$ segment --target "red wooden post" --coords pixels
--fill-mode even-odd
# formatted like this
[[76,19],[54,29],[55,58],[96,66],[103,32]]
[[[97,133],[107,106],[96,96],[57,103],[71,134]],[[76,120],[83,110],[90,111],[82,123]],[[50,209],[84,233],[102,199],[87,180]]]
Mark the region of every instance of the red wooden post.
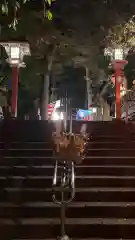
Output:
[[114,60],[113,63],[115,71],[115,79],[116,95],[116,119],[120,120],[121,118],[121,99],[120,92],[121,80],[122,78],[124,65],[128,63],[126,60]]
[[17,65],[13,65],[12,68],[12,89],[11,104],[11,115],[12,117],[16,117],[17,115],[17,109],[18,93],[18,84],[19,74],[19,70]]
[[121,119],[121,107],[120,92],[120,88],[121,84],[120,80],[121,74],[121,69],[120,68],[116,68],[115,75],[115,79],[116,79],[115,83],[116,95],[116,119]]

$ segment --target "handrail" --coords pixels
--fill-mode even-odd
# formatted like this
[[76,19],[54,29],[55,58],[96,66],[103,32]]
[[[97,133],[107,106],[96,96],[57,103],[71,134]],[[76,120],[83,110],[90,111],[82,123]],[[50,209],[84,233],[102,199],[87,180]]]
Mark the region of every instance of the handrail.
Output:
[[52,134],[54,145],[54,153],[57,159],[56,160],[54,168],[54,172],[52,182],[52,198],[53,202],[59,205],[61,209],[61,217],[60,215],[61,223],[61,235],[59,239],[63,240],[65,239],[69,239],[69,237],[65,234],[65,230],[66,206],[74,199],[75,195],[75,164],[80,164],[84,158],[84,156],[86,148],[86,142],[88,139],[88,134],[86,134],[86,126],[83,124],[80,130],[80,135],[76,136],[78,135],[72,133],[72,119],[70,119],[70,132],[68,133],[61,133],[60,123],[59,122],[56,126],[56,132]]

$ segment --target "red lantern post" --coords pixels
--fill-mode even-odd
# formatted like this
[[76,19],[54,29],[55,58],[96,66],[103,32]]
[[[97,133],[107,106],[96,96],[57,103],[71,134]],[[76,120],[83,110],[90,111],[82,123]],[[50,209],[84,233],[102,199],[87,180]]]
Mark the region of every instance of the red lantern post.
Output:
[[11,105],[11,116],[13,117],[17,117],[17,110],[18,94],[18,90],[19,72],[19,68],[21,67],[25,67],[23,60],[24,55],[30,55],[30,51],[29,44],[26,42],[0,42],[0,43],[5,49],[8,55],[8,61],[12,69],[12,85],[11,83],[12,88]]
[[19,69],[17,65],[16,66],[12,66],[12,89],[11,104],[11,115],[12,117],[16,117],[17,115],[17,110],[18,94],[18,87],[19,73]]
[[109,56],[111,62],[110,65],[112,65],[115,71],[115,75],[113,79],[113,81],[115,77],[116,96],[116,119],[120,120],[121,118],[121,86],[123,78],[124,73],[123,72],[124,66],[128,63],[125,59],[124,61],[125,54],[129,53],[128,52],[128,49],[122,49],[121,47],[119,48],[105,48],[104,52],[105,56]]
[[124,67],[128,62],[125,60],[114,60],[112,63],[114,67],[115,73],[115,80],[116,96],[116,119],[121,119],[121,97],[120,88],[122,83],[123,71]]

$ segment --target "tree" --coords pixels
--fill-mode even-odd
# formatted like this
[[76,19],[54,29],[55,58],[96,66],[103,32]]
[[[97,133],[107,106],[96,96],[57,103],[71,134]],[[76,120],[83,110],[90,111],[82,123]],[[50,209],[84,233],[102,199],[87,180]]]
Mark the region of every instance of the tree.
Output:
[[134,72],[135,66],[135,55],[134,51],[135,47],[135,17],[134,15],[126,21],[123,22],[123,24],[119,24],[110,29],[108,36],[106,38],[108,42],[108,45],[114,48],[122,48],[125,50],[126,50],[127,55],[126,57],[128,61],[128,64],[125,66],[124,71],[125,75],[127,79],[127,86],[130,90],[133,84],[134,83],[132,83],[135,78],[135,70]]
[[[43,41],[41,42],[40,42],[37,48],[32,52],[33,54],[29,57],[25,57],[24,59],[27,67],[21,70],[20,79],[21,85],[25,86],[26,90],[31,92],[35,98],[39,98],[40,100],[40,105],[41,115],[42,119],[43,119],[47,118],[48,102],[49,102],[48,97],[48,91],[50,83],[49,79],[50,77],[51,71],[55,69],[55,60],[57,66],[57,63],[66,62],[67,59],[66,59],[64,55],[64,51],[65,49],[65,53],[70,49],[66,47],[65,48],[63,43],[57,44],[56,40],[50,43],[50,44]],[[70,55],[71,57],[71,52]],[[45,111],[46,108],[46,113]]]
[[113,47],[119,47],[131,49],[132,48],[135,46],[135,17],[134,15],[127,21],[125,21],[121,24],[119,24],[109,29],[109,33],[106,38],[109,46],[110,44]]
[[127,57],[128,64],[125,66],[124,71],[127,81],[127,85],[128,89],[131,89],[133,86],[133,80],[135,80],[135,55],[134,51],[130,51]]
[[[17,7],[14,3],[15,8],[15,13],[20,13],[15,16],[19,16],[18,20],[18,24],[16,26],[16,31],[13,31],[13,29],[7,29],[6,25],[11,23],[11,19],[14,19],[14,14],[10,14],[14,8],[13,7],[13,3],[17,2],[21,3],[21,1],[10,0],[11,5],[8,5],[9,11],[8,17],[3,16],[2,38],[23,39],[30,41],[32,56],[40,56],[41,59],[47,55],[47,60],[45,64],[46,73],[51,71],[49,69],[52,64],[50,63],[52,62],[48,56],[52,56],[49,51],[49,55],[46,50],[44,51],[41,46],[49,44],[55,49],[55,45],[59,44],[62,53],[69,52],[62,49],[61,45],[65,45],[68,46],[67,49],[72,49],[76,53],[76,57],[82,57],[82,60],[80,61],[80,65],[87,66],[94,77],[92,77],[93,81],[97,83],[95,80],[100,79],[101,73],[100,69],[104,69],[103,62],[104,64],[103,55],[99,65],[97,60],[100,54],[100,46],[104,47],[105,42],[104,40],[109,28],[123,22],[135,10],[135,5],[134,1],[130,1],[124,0],[122,5],[117,1],[109,0],[103,1],[99,0],[85,1],[78,1],[76,5],[76,1],[72,0],[67,1],[57,0],[56,4],[52,5],[53,21],[50,22],[43,18],[44,13],[43,9],[42,4],[36,2],[36,8],[34,8],[34,2],[30,1],[24,5],[23,2]],[[127,14],[127,8],[131,9],[130,13]],[[36,63],[33,63],[33,69],[36,68]],[[68,59],[72,58],[72,54],[68,55]],[[75,58],[73,62],[76,62]],[[45,7],[46,7],[46,0],[45,3]],[[50,2],[47,3],[50,5]],[[105,68],[106,71],[106,65]]]
[[6,52],[3,46],[0,45],[0,106],[4,106],[8,103],[9,103],[10,92],[9,87],[10,89],[11,77],[11,69],[7,61],[8,57]]
[[[47,50],[46,54],[44,51],[44,57],[36,56],[25,57],[26,68],[22,69],[21,71],[20,78],[20,82],[23,87],[26,91],[31,93],[31,100],[33,100],[37,98],[40,98],[41,105],[41,116],[44,121],[47,117],[47,113],[45,113],[46,108],[47,110],[48,102],[48,96],[49,80],[47,84],[47,81],[50,73],[49,71],[51,70],[51,66],[49,65],[51,60],[48,60],[48,58],[47,53],[50,56],[49,50],[45,49]],[[42,109],[45,109],[44,112]]]
[[[1,0],[0,5],[0,14],[4,20],[7,15],[8,19],[9,27],[13,27],[11,28],[16,29],[16,26],[18,22],[18,15],[23,7],[23,5],[28,3],[30,1],[28,0]],[[52,14],[50,9],[52,4],[54,0],[44,0],[42,1],[43,11],[43,17],[46,17],[48,20],[52,20]]]
[[[40,21],[40,17],[35,16],[33,11],[31,16],[27,10],[25,16],[26,17],[22,17],[17,26],[17,31],[13,31],[12,29],[6,29],[2,35],[3,39],[12,39],[17,40],[19,39],[21,35],[26,37],[24,38],[29,41],[31,49],[31,57],[23,59],[26,63],[26,67],[25,69],[21,71],[21,86],[26,87],[26,91],[32,91],[33,93],[32,95],[36,97],[38,96],[39,98],[39,91],[37,91],[37,89],[41,89],[41,84],[42,82],[42,89],[45,89],[46,84],[45,83],[43,87],[43,81],[41,81],[37,80],[43,76],[44,76],[44,82],[45,82],[50,73],[55,50],[56,48],[57,43],[53,37],[49,35],[47,40],[45,36],[45,32],[42,31],[45,26],[44,22]],[[42,97],[42,104],[43,102],[47,104],[48,100],[44,98],[47,98],[47,94],[43,93],[46,91],[42,91],[42,95],[44,95],[44,97]],[[32,83],[30,88],[30,79],[37,79],[36,83],[36,89],[34,84]],[[42,116],[45,120],[46,116],[43,117],[43,110],[42,112]],[[37,92],[35,95],[35,92],[34,94],[35,88]],[[41,108],[46,110],[45,106]],[[35,27],[33,30],[33,23]]]

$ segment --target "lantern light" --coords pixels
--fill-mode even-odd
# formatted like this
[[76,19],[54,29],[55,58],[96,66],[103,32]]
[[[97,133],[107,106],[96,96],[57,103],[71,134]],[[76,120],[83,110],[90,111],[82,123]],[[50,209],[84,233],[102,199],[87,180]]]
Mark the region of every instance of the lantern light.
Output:
[[122,98],[126,93],[126,90],[124,86],[121,85],[120,88],[120,94]]
[[0,45],[5,48],[5,50],[8,56],[7,61],[10,65],[12,69],[12,88],[11,105],[11,115],[12,117],[16,117],[17,115],[17,108],[18,94],[18,90],[19,72],[19,67],[25,67],[25,62],[24,64],[23,57],[26,55],[30,55],[30,47],[28,42],[0,42]]
[[104,51],[104,55],[106,56],[110,56],[111,58],[111,60],[123,60],[124,59],[124,55],[127,54],[128,50],[127,49],[119,48],[113,48],[115,49],[111,48],[105,48]]
[[114,59],[117,60],[123,60],[124,58],[124,52],[122,48],[121,49],[119,48],[120,49],[115,49],[114,52]]
[[28,42],[0,42],[0,46],[1,44],[5,49],[7,53],[9,58],[8,57],[8,62],[12,65],[17,65],[19,67],[25,67],[25,65],[23,61],[23,57],[27,55],[30,55],[30,47]]
[[121,118],[121,102],[120,98],[125,95],[125,89],[121,89],[121,85],[123,82],[123,70],[124,66],[128,63],[125,59],[125,57],[128,52],[128,48],[121,48],[116,47],[118,48],[108,48],[104,50],[104,55],[110,57],[111,63],[115,71],[115,80],[116,98],[116,118],[119,119]]
[[20,57],[20,48],[17,46],[11,46],[10,51],[10,56],[12,63],[15,63],[13,64],[17,63],[16,64],[19,63]]

